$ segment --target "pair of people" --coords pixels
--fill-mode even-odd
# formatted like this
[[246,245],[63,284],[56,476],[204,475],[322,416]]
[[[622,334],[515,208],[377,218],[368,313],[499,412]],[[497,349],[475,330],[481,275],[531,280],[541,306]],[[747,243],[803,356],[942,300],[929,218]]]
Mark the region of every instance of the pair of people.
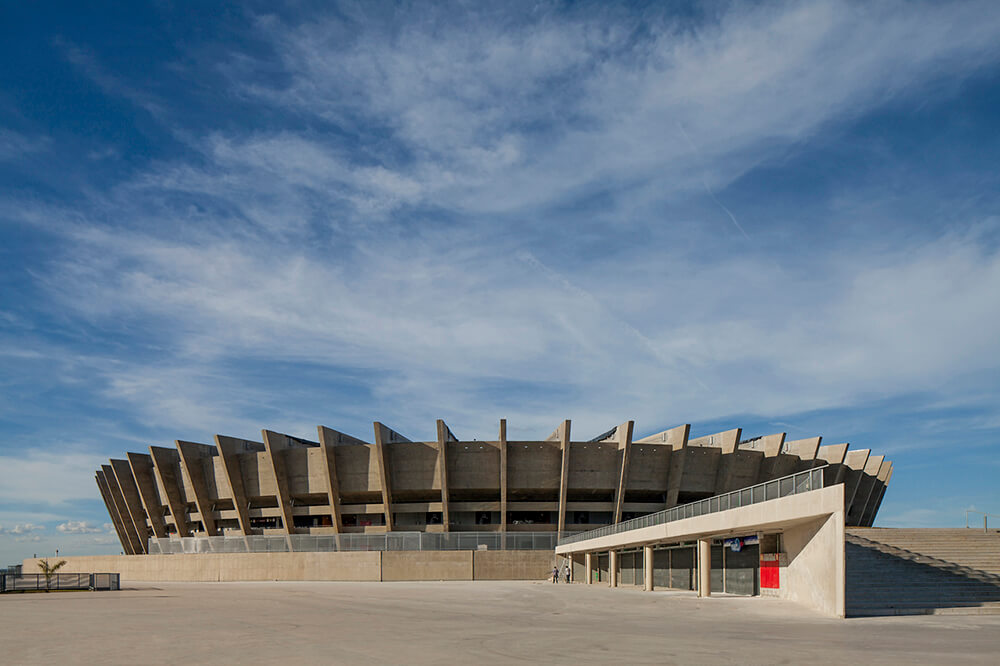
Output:
[[[552,583],[558,583],[560,574],[558,567],[554,567],[552,571]],[[564,568],[564,574],[565,582],[568,583],[571,581],[571,572],[570,568],[567,564]]]

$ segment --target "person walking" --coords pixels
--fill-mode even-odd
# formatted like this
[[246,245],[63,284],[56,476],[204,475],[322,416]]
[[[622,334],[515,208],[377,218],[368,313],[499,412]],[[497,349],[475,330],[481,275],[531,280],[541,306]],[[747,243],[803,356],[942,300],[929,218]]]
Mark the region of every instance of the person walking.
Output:
[[571,570],[570,566],[566,563],[564,570],[565,582],[570,584],[571,580]]
[[559,572],[558,567],[554,567],[552,571],[552,582],[554,583],[558,583],[559,579]]

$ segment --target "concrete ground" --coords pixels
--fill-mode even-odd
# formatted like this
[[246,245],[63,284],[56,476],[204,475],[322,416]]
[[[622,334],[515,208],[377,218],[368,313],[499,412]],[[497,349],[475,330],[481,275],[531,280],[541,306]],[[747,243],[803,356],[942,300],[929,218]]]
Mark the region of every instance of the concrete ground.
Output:
[[703,601],[685,592],[644,592],[591,586],[525,582],[435,582],[406,583],[264,582],[260,583],[148,583],[127,585],[125,591],[12,594],[0,596],[0,660],[5,664],[99,663],[104,664],[220,663],[352,664],[533,663],[557,664],[734,663],[893,663],[1000,663],[1000,616],[950,616],[828,619],[785,601],[718,596]]

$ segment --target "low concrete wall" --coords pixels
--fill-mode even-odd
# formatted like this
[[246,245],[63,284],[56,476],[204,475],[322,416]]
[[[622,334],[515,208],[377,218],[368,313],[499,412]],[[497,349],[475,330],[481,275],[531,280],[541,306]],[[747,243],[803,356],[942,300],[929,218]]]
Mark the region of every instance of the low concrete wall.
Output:
[[550,577],[554,559],[553,551],[473,551],[473,571],[475,580],[542,580]]
[[473,580],[473,551],[388,551],[382,553],[382,581],[454,580]]
[[[69,573],[102,572],[119,572],[123,581],[190,581],[194,582],[288,580],[378,581],[381,576],[381,552],[347,552],[343,553],[277,553],[97,556],[66,557],[66,565],[59,571]],[[23,565],[23,571],[38,571],[37,560],[25,559]]]
[[[369,581],[474,580],[543,580],[551,569],[554,554],[550,551],[378,551],[326,553],[319,552],[279,553],[135,555],[66,557],[60,573],[118,572],[123,581],[165,581],[208,582],[283,580]],[[39,571],[36,558],[23,560],[23,571],[28,572]]]

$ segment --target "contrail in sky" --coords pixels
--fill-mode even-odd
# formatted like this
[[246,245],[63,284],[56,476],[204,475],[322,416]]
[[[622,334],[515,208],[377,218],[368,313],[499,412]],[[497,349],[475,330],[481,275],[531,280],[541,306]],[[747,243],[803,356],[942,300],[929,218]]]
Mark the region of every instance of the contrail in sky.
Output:
[[[720,201],[708,184],[702,172],[701,180],[706,191],[712,199],[728,216],[734,225],[748,241],[751,239],[732,212]],[[693,152],[701,159],[701,155],[694,143],[679,121],[677,123],[678,128],[691,147]]]
[[616,322],[639,340],[648,352],[663,365],[675,368],[708,393],[719,393],[714,391],[695,373],[688,370],[682,366],[679,359],[669,357],[664,355],[651,340],[634,326],[622,317],[610,311],[601,300],[596,297],[590,292],[576,285],[560,273],[541,262],[531,251],[521,250],[516,255],[518,259],[530,265],[567,290],[590,302],[597,308],[608,315],[609,319]]

